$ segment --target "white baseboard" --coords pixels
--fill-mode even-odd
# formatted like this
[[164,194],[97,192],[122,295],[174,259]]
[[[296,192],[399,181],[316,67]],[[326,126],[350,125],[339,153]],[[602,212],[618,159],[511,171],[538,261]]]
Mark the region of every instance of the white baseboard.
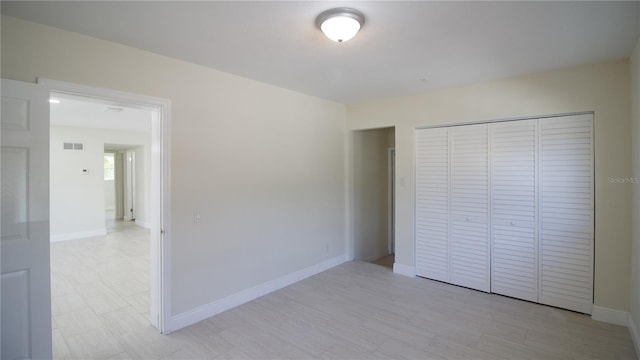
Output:
[[50,242],[54,242],[70,240],[86,238],[98,236],[103,236],[107,234],[106,228],[101,228],[103,229],[99,229],[88,231],[70,233],[50,235]]
[[304,269],[289,274],[241,291],[213,302],[172,317],[169,326],[168,332],[172,332],[193,324],[238,306],[275,291],[344,263],[345,259],[345,255],[340,255]]
[[636,325],[636,323],[633,318],[633,316],[629,316],[628,322],[628,326],[630,333],[630,335],[634,344],[636,353],[637,356],[640,357],[640,333],[637,331],[639,330]]
[[618,310],[601,307],[593,305],[592,312],[591,316],[593,320],[624,326],[628,326],[629,322],[629,313],[625,311]]
[[405,265],[395,262],[393,266],[393,272],[402,275],[410,277],[414,277],[416,276],[415,272],[415,268],[413,266],[409,266]]

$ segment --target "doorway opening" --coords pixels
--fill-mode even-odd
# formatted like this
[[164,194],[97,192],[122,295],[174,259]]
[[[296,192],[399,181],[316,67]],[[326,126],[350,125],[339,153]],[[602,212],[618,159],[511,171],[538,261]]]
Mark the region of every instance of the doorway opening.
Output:
[[149,190],[150,186],[148,178],[149,173],[147,165],[149,161],[147,154],[148,150],[145,144],[130,145],[126,144],[104,143],[104,150],[105,219],[107,230],[119,222],[134,222],[141,227],[150,228],[148,220],[149,206]]
[[109,229],[111,222],[115,222],[115,219],[118,218],[116,208],[117,198],[119,198],[118,193],[116,190],[116,171],[115,167],[116,157],[115,152],[111,152],[105,144],[104,161],[104,178],[105,200],[104,198],[105,206],[105,216],[106,228]]
[[[163,333],[170,333],[169,270],[170,249],[168,225],[169,213],[168,178],[169,172],[169,104],[167,100],[44,79],[39,79],[38,83],[49,89],[51,98],[58,102],[50,104],[52,124],[54,119],[55,106],[76,102],[93,108],[100,107],[101,112],[94,116],[82,116],[73,120],[73,116],[62,116],[69,122],[77,121],[80,128],[89,128],[96,138],[80,136],[64,136],[54,141],[52,132],[51,151],[55,148],[82,148],[80,152],[64,154],[68,159],[60,163],[67,167],[64,176],[71,176],[82,185],[96,179],[93,191],[74,191],[78,201],[63,200],[67,210],[77,208],[84,196],[98,198],[100,217],[99,224],[100,233],[85,233],[86,237],[120,236],[120,243],[125,249],[118,247],[115,240],[103,252],[116,254],[131,253],[130,247],[137,241],[145,253],[146,264],[141,261],[136,267],[146,274],[148,280],[144,289],[128,299],[115,299],[109,294],[102,296],[104,301],[95,307],[105,305],[107,311],[110,305],[117,310],[131,305],[143,315],[146,326],[150,324]],[[119,219],[124,228],[108,230],[107,179],[113,182],[114,202],[110,205],[114,226]],[[88,158],[93,152],[97,154],[95,163],[82,162],[81,157]],[[54,213],[52,209],[52,241],[55,237]],[[113,155],[113,162],[108,167],[105,160]],[[117,262],[104,268],[118,269]],[[61,128],[71,128],[73,124],[59,124]],[[81,261],[86,265],[92,259],[88,256]],[[68,187],[73,184],[70,180],[62,183]],[[122,115],[122,117],[106,116],[112,113]],[[77,236],[83,235],[82,231],[70,234]],[[124,115],[137,116],[137,120]],[[52,198],[55,191],[52,184]],[[56,293],[53,284],[52,294]],[[51,163],[52,173],[55,166]]]
[[392,268],[394,260],[395,245],[394,241],[395,163],[395,127],[384,128],[352,131],[352,176],[353,196],[352,200],[353,238],[353,254],[354,260],[368,261],[387,267]]
[[[50,195],[51,277],[54,356],[77,353],[73,346],[80,331],[118,332],[114,329],[137,325],[144,326],[150,324],[150,233],[148,220],[150,183],[147,179],[151,139],[151,111],[119,107],[117,112],[109,111],[109,106],[101,101],[52,93],[57,102],[50,105]],[[113,210],[113,221],[107,221],[108,208]],[[116,196],[116,178],[122,191]],[[116,217],[116,202],[120,207]],[[66,321],[73,317],[77,321]]]

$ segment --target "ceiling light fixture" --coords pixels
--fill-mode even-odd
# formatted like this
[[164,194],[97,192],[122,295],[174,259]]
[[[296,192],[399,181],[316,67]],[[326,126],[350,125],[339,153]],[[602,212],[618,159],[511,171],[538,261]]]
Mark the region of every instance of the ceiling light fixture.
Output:
[[327,10],[321,13],[316,19],[316,26],[330,39],[337,42],[342,42],[347,41],[355,36],[365,23],[365,19],[364,14],[357,10],[352,8],[341,7]]

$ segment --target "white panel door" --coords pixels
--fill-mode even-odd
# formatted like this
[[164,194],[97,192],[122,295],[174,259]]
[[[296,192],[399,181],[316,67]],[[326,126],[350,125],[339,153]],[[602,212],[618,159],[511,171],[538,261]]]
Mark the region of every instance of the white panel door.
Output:
[[473,125],[452,127],[450,131],[450,207],[450,283],[488,292],[490,291],[490,270],[489,217],[489,201],[488,124]]
[[416,270],[416,275],[442,281],[449,282],[449,161],[448,128],[435,128],[417,130],[415,139],[416,159],[416,252],[415,256]]
[[49,114],[48,91],[35,85],[2,79],[1,114],[1,274],[1,359],[39,358],[44,359],[52,357],[50,285],[49,230]]
[[593,163],[593,151],[592,114],[541,119],[539,123],[540,169],[539,177],[540,185],[540,254],[541,258],[539,302],[585,313],[591,313],[593,301]]
[[496,123],[490,124],[491,151],[491,292],[535,302],[538,298],[538,253],[536,227],[536,206],[537,201],[536,182],[536,119]]

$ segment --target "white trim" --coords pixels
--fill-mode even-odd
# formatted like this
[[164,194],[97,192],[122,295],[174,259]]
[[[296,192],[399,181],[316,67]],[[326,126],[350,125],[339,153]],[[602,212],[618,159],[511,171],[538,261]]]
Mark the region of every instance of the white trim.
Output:
[[416,276],[415,267],[411,266],[404,265],[397,262],[395,262],[393,266],[393,272],[397,274],[404,275],[402,276],[414,277]]
[[[155,221],[160,225],[159,233],[160,243],[157,247],[159,252],[158,257],[160,274],[158,284],[160,287],[158,290],[160,296],[158,300],[158,324],[157,328],[163,333],[168,333],[167,328],[171,318],[171,224],[171,151],[170,153],[171,145],[171,120],[170,116],[171,112],[171,105],[168,100],[162,107],[162,111],[158,113],[160,126],[159,131],[161,139],[160,153],[161,181],[159,185],[163,197],[159,199],[161,214],[152,215],[152,222]],[[153,219],[155,215],[157,219]]]
[[635,348],[636,354],[639,358],[640,356],[640,333],[638,332],[638,328],[637,328],[632,315],[630,315],[628,319],[628,326],[630,334],[631,337]]
[[629,322],[629,312],[619,310],[606,308],[593,305],[591,317],[594,320],[624,326],[628,326]]
[[387,239],[388,253],[393,255],[395,252],[395,147],[389,147],[387,151],[387,157],[388,167],[387,172],[388,176],[387,181],[388,186],[387,189],[387,200],[388,202],[387,207],[388,215],[387,213],[388,229]]
[[50,242],[55,242],[87,238],[99,236],[103,236],[107,234],[106,228],[98,229],[87,231],[78,232],[70,233],[66,233],[54,235],[50,235]]
[[327,270],[345,262],[345,255],[339,255],[312,266],[241,291],[207,304],[172,317],[170,326],[168,327],[170,331],[175,331],[251,301],[255,299]]
[[355,259],[355,243],[354,220],[354,181],[353,156],[353,147],[355,130],[347,130],[345,137],[346,145],[345,168],[346,172],[345,176],[346,188],[347,186],[345,197],[346,224],[345,229],[345,257],[347,261],[351,261]]
[[[151,282],[150,287],[151,295],[150,323],[162,333],[167,333],[166,324],[171,320],[171,281],[170,276],[171,272],[170,253],[171,248],[170,229],[171,218],[170,209],[170,175],[171,171],[170,150],[170,125],[171,105],[170,100],[148,96],[48,79],[37,78],[38,85],[46,87],[49,91],[84,98],[91,98],[135,108],[143,109],[152,111],[151,135],[152,139],[151,153],[152,171],[159,174],[151,178],[152,195],[151,200],[151,267],[150,272]],[[154,161],[156,165],[154,170]]]

